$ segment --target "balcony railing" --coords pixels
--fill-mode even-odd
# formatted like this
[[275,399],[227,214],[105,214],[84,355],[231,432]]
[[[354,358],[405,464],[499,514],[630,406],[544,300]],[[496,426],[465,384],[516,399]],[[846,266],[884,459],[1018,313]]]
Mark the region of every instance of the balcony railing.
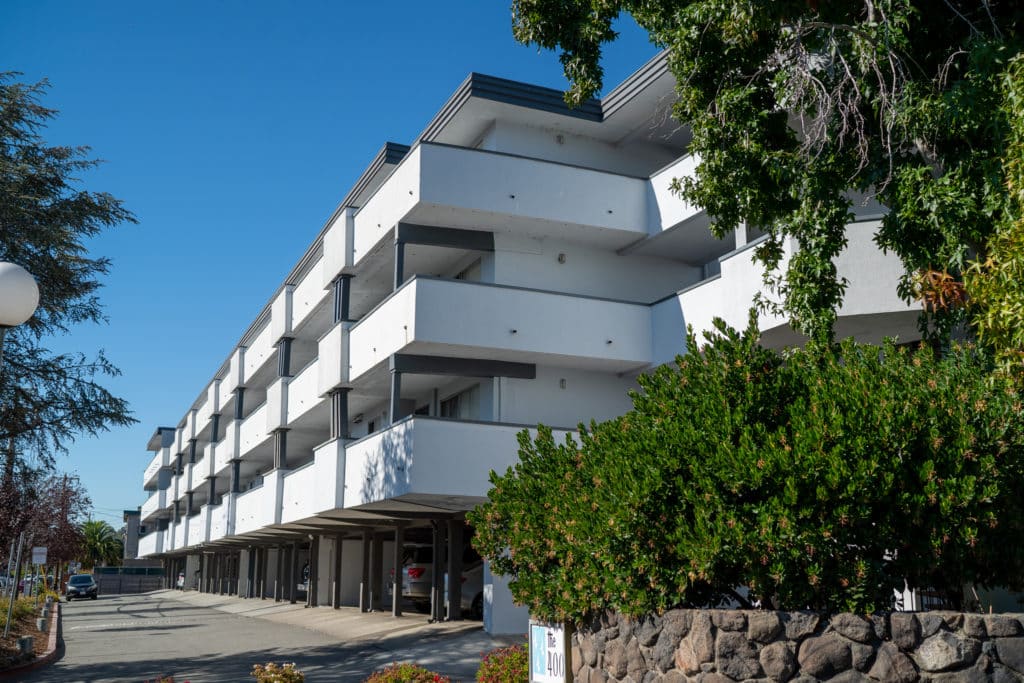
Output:
[[322,401],[318,391],[318,383],[319,363],[315,359],[288,381],[286,421],[289,426]]
[[188,519],[188,531],[187,546],[195,546],[207,541],[207,508],[205,505],[199,512]]
[[[488,488],[489,474],[492,470],[501,472],[518,460],[517,434],[525,427],[517,425],[458,421],[413,415],[387,429],[350,444],[345,453],[344,506],[348,508],[398,497],[411,493],[482,497]],[[567,432],[555,432],[556,439],[562,440]]]
[[488,356],[496,360],[523,360],[525,354],[585,359],[604,363],[606,370],[620,372],[647,365],[650,361],[652,339],[650,308],[646,305],[513,287],[425,277],[416,277],[379,305],[350,330],[348,343],[351,380],[356,380],[364,373],[396,352],[416,345],[447,346],[453,356],[468,347],[489,349]]
[[[472,213],[475,226],[482,228],[507,229],[509,216],[518,219],[521,232],[530,233],[529,223],[534,223],[533,233],[554,235],[561,231],[567,236],[580,230],[601,230],[605,236],[616,231],[622,246],[647,234],[648,214],[647,180],[582,167],[494,152],[422,142],[410,152],[387,180],[360,209],[354,219],[354,262],[358,263],[401,221],[416,222],[418,207],[446,208]],[[339,221],[331,229],[344,229],[344,221]]]
[[164,552],[164,531],[155,530],[139,538],[138,545],[138,553],[139,557],[145,557]]
[[267,404],[264,403],[251,413],[242,423],[239,430],[239,457],[244,458],[246,454],[268,438],[267,421]]
[[167,490],[163,489],[155,492],[143,503],[140,509],[140,518],[143,523],[159,511],[167,507]]
[[143,487],[157,485],[157,475],[162,468],[169,466],[170,451],[169,448],[160,448],[155,454],[146,468],[143,479]]

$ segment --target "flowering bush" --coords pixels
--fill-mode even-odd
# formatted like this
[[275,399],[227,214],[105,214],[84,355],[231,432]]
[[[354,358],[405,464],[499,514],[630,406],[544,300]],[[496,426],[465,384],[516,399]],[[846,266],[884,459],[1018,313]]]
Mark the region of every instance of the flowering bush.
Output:
[[412,663],[393,663],[382,670],[373,673],[364,683],[450,683],[450,678],[431,671]]
[[264,665],[254,665],[250,675],[260,683],[304,683],[305,677],[303,673],[295,668],[295,663],[286,663],[281,665],[277,665],[271,662]]
[[495,649],[485,654],[476,675],[476,682],[481,683],[521,683],[528,680],[529,666],[528,648],[524,645],[514,645],[507,647]]

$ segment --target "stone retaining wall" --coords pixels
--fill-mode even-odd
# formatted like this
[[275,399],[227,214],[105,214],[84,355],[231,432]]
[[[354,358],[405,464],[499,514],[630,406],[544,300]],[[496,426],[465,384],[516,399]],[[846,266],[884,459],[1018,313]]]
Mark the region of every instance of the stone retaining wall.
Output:
[[995,681],[1000,683],[1024,680],[1024,615],[989,615],[942,612],[897,613],[868,617],[849,614],[827,615],[811,612],[785,612],[742,610],[679,610],[633,620],[609,612],[578,628],[572,639],[571,660],[575,683],[729,683],[735,681],[853,682],[894,681],[903,683],[935,681]]

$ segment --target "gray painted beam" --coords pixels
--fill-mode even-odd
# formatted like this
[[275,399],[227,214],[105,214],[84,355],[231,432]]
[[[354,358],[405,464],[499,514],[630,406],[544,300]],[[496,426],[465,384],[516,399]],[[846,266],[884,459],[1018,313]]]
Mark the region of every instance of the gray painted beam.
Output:
[[481,359],[405,354],[392,354],[389,365],[393,373],[401,373],[462,376],[467,377],[505,377],[521,379],[536,379],[536,364]]
[[494,252],[494,237],[493,232],[421,225],[406,223],[399,223],[396,228],[395,239],[411,244],[456,248],[478,251]]

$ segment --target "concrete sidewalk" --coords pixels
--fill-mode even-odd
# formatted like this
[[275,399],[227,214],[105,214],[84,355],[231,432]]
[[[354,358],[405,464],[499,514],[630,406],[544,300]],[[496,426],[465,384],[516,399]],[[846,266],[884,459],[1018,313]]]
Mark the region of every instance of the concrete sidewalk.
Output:
[[323,607],[307,608],[303,605],[270,601],[171,589],[158,591],[148,594],[162,599],[175,600],[240,616],[263,619],[294,627],[312,630],[337,640],[339,644],[372,648],[379,656],[367,658],[366,676],[390,662],[414,662],[458,681],[473,681],[482,656],[491,649],[525,641],[525,635],[492,637],[484,631],[481,623],[474,621],[428,623],[426,615],[414,614],[394,617],[388,612],[361,613],[356,607]]

